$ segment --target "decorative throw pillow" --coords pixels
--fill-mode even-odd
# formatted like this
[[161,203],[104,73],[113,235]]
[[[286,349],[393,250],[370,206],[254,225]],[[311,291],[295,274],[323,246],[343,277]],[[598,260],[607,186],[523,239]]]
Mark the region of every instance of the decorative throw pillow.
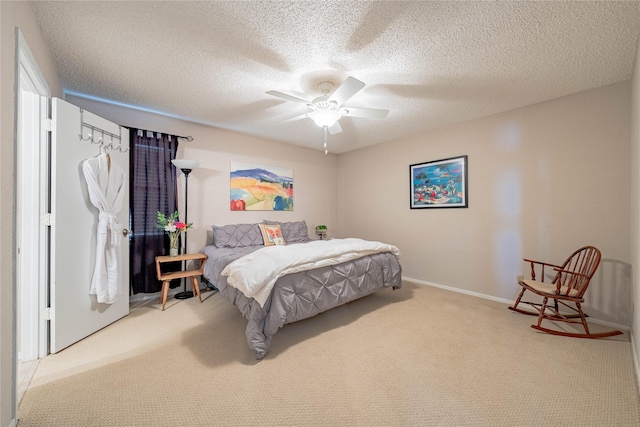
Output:
[[265,246],[284,245],[285,241],[283,237],[281,232],[280,225],[276,224],[258,224],[261,230],[264,243]]
[[305,220],[290,222],[283,222],[267,220],[263,220],[263,224],[279,224],[281,228],[282,234],[287,243],[304,242],[310,241],[308,234],[308,229]]
[[214,241],[213,242],[216,247],[233,248],[237,247],[254,246],[263,245],[263,240],[261,232],[258,224],[252,223],[246,224],[233,224],[221,226],[212,225]]

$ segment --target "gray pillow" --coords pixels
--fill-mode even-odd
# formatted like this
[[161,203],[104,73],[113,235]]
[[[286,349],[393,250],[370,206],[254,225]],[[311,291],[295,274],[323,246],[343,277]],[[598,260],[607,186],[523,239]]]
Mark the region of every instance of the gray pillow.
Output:
[[279,224],[281,229],[282,235],[286,243],[305,242],[311,241],[308,235],[308,228],[305,220],[293,222],[281,222],[277,221],[263,220],[263,224]]
[[261,232],[258,224],[229,224],[231,225],[218,226],[214,225],[212,226],[213,234],[213,242],[215,246],[221,248],[223,247],[228,248],[252,246],[256,246],[264,244]]

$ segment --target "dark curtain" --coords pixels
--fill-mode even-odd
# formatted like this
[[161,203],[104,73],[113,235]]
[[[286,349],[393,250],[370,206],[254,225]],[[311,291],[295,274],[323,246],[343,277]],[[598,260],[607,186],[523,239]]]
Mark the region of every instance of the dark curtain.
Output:
[[[162,284],[157,279],[155,264],[155,256],[169,254],[169,241],[165,232],[156,227],[158,210],[168,215],[177,210],[177,189],[176,172],[170,161],[175,158],[178,147],[178,137],[140,129],[130,128],[131,159],[130,164],[130,214],[132,235],[130,249],[131,294],[160,292]],[[180,280],[170,283],[172,288],[180,285]]]

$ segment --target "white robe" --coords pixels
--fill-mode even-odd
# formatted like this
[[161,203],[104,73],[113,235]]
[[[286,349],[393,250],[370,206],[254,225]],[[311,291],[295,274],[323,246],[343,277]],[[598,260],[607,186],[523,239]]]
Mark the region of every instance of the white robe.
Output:
[[116,216],[121,209],[125,190],[126,175],[122,168],[114,162],[109,162],[109,155],[104,153],[83,162],[83,172],[88,185],[89,195],[91,202],[99,211],[99,221],[97,226],[96,261],[89,294],[95,294],[99,303],[113,304],[122,294],[122,289],[119,285],[120,275],[121,252],[120,247],[122,227],[117,221]]

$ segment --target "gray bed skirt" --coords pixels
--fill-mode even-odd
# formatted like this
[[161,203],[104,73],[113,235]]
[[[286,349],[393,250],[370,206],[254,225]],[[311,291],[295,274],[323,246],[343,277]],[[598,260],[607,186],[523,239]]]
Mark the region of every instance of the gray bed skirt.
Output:
[[[237,252],[231,256],[232,251],[209,246],[202,250],[209,258],[205,266],[204,277],[219,290],[220,294],[234,304],[248,321],[246,329],[246,337],[249,347],[254,351],[256,359],[262,359],[268,352],[272,337],[285,324],[305,319],[388,287],[398,290],[401,286],[401,275],[402,271],[398,258],[390,253],[377,253],[340,264],[286,275],[278,279],[264,307],[252,298],[247,297],[235,288],[228,285],[225,277],[219,274],[223,267],[237,257]],[[253,252],[247,248],[246,253]]]

